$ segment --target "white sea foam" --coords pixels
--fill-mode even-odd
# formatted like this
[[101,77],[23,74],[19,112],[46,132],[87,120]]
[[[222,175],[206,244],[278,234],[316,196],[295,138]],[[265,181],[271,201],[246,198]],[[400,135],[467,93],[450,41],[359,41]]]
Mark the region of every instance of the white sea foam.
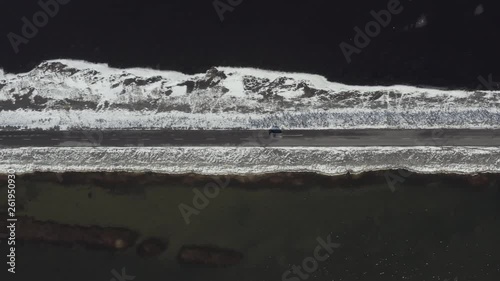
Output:
[[55,172],[92,172],[103,171],[152,172],[174,174],[182,174],[193,173],[209,175],[241,175],[286,172],[312,172],[327,175],[335,175],[392,169],[405,169],[420,173],[455,173],[459,174],[496,173],[500,172],[500,147],[313,147],[268,148],[258,147],[130,147],[126,148],[106,147],[25,147],[0,149],[0,170],[6,171],[11,168],[19,173],[42,172],[48,171]]
[[241,128],[252,129],[267,128],[273,124],[292,129],[379,128],[500,128],[500,91],[445,90],[404,85],[386,86],[354,86],[331,82],[322,76],[302,73],[286,73],[249,68],[217,67],[204,74],[188,75],[177,72],[146,69],[115,69],[106,65],[70,60],[56,60],[43,63],[28,73],[0,75],[0,127],[42,129],[81,127],[124,129],[141,128],[189,128],[220,129]]

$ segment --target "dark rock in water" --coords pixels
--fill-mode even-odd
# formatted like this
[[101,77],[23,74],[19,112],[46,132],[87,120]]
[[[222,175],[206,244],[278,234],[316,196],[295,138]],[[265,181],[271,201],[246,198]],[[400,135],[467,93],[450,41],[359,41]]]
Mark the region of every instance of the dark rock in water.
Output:
[[[65,246],[73,246],[76,244],[80,244],[90,249],[117,251],[118,250],[124,250],[135,244],[138,234],[128,229],[114,227],[84,226],[70,225],[62,224],[50,221],[39,221],[27,216],[19,216],[16,231],[16,238],[22,241],[28,241],[58,245]],[[0,214],[0,227],[5,230],[6,214]]]
[[159,255],[163,253],[167,248],[167,242],[157,238],[148,238],[140,243],[137,248],[137,254],[142,257],[154,257]]
[[178,255],[178,261],[180,264],[193,265],[202,265],[214,267],[222,267],[233,266],[239,264],[243,258],[243,254],[239,252],[233,250],[220,248],[211,246],[204,246],[188,245],[182,247]]

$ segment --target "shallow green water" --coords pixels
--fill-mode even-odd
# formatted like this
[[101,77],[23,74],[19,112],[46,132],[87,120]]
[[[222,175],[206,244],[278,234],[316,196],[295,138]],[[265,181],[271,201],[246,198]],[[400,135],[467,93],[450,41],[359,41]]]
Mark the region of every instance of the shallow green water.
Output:
[[[160,257],[147,259],[137,256],[134,249],[114,253],[25,242],[18,250],[19,259],[17,279],[26,280],[33,274],[58,280],[111,280],[111,269],[121,270],[125,266],[127,274],[136,276],[136,280],[282,280],[282,273],[293,265],[301,265],[304,258],[312,256],[319,236],[325,240],[329,234],[339,246],[326,261],[318,262],[318,269],[309,274],[307,280],[444,280],[500,280],[500,196],[496,186],[480,190],[448,185],[444,183],[422,186],[401,184],[394,193],[384,184],[350,188],[332,188],[311,184],[307,190],[289,191],[275,189],[247,190],[227,187],[196,215],[190,217],[191,223],[187,226],[179,210],[180,202],[192,206],[194,194],[191,188],[153,184],[137,186],[134,190],[118,194],[93,185],[76,185],[66,186],[52,183],[18,181],[17,188],[20,198],[18,202],[23,207],[17,214],[32,216],[39,220],[50,220],[65,224],[111,226],[125,227],[139,232],[142,239],[152,237],[169,238],[168,248]],[[185,267],[178,264],[176,257],[181,246],[188,244],[208,244],[236,250],[244,254],[244,261],[238,266],[220,269]],[[7,193],[4,187],[0,194]],[[3,199],[0,208],[5,208]]]

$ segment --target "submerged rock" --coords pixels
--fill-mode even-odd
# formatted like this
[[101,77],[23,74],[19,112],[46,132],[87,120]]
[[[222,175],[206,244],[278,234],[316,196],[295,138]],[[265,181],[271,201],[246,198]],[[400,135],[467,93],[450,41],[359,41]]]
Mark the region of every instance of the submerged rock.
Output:
[[[118,250],[124,250],[135,244],[138,234],[128,229],[114,227],[84,226],[70,225],[62,224],[50,221],[39,221],[27,216],[20,216],[18,219],[16,235],[19,240],[38,242],[66,246],[72,246],[76,244],[81,244],[92,249],[99,249],[115,251]],[[5,214],[0,214],[0,218],[6,216]],[[0,221],[0,227],[4,225]]]
[[222,267],[233,266],[239,264],[243,258],[243,254],[234,250],[218,248],[219,247],[207,246],[185,245],[180,249],[178,256],[178,262],[181,264],[202,265],[214,267]]

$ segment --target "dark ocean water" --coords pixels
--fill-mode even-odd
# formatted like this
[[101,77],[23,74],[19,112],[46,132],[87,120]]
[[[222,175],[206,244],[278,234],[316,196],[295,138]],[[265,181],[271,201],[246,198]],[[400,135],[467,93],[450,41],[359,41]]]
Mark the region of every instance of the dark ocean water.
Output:
[[[146,0],[115,0],[59,1],[68,3],[58,5],[58,10],[44,22],[39,1],[21,0],[4,3],[0,18],[0,66],[10,72],[29,71],[42,60],[63,58],[78,59],[110,64],[117,67],[144,67],[195,73],[205,72],[212,66],[238,66],[321,74],[334,81],[356,84],[404,84],[476,88],[479,84],[478,77],[492,75],[493,82],[500,80],[498,68],[500,57],[498,50],[500,46],[498,3],[493,0],[400,0],[401,12],[392,15],[388,23],[372,36],[366,46],[355,43],[356,27],[362,30],[375,19],[371,12],[385,11],[393,0],[316,1],[200,0],[178,0],[168,1]],[[342,41],[359,49],[348,62],[340,47]],[[213,3],[234,3],[223,15],[222,21]],[[30,31],[27,26],[23,36],[23,17],[33,25],[35,14],[39,24]],[[21,36],[15,42],[7,36],[12,33]]]
[[[119,227],[137,231],[140,240],[152,237],[168,240],[168,247],[161,255],[148,258],[140,257],[136,252],[137,243],[126,251],[111,251],[92,249],[76,245],[59,245],[30,241],[19,242],[16,252],[17,262],[15,279],[1,280],[112,280],[114,270],[119,273],[123,267],[127,275],[135,276],[135,280],[391,280],[464,280],[492,281],[500,279],[500,196],[497,181],[487,182],[480,186],[473,186],[466,181],[459,183],[434,176],[429,180],[399,182],[394,192],[385,183],[375,182],[349,186],[341,183],[307,182],[300,188],[271,186],[229,185],[208,201],[198,214],[189,217],[190,223],[186,224],[179,209],[181,203],[195,208],[193,186],[203,193],[205,184],[155,182],[107,186],[101,182],[89,183],[54,183],[36,177],[20,180],[17,184],[18,202],[17,216],[31,216],[40,221],[53,221],[60,224],[86,226]],[[239,265],[223,268],[180,265],[176,258],[182,245],[210,245],[239,252],[244,256]],[[317,261],[317,267],[302,278],[292,274],[283,279],[283,273],[313,255],[319,239],[327,241],[329,236],[332,243],[340,243],[324,261]],[[8,251],[3,240],[0,246],[2,256]],[[5,211],[5,204],[3,199],[0,206]],[[2,187],[0,191],[3,195],[7,191]]]

